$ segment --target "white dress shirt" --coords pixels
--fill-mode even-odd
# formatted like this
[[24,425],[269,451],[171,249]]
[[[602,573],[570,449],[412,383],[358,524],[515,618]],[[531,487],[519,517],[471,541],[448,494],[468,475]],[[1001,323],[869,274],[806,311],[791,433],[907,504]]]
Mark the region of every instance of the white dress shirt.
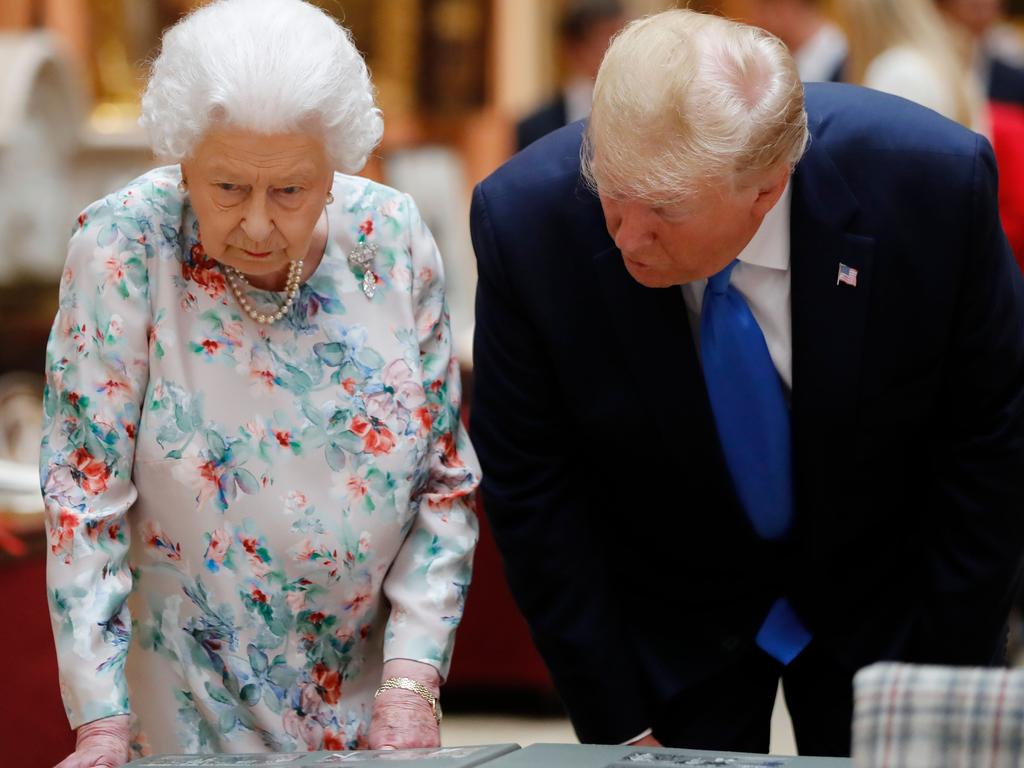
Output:
[[[786,188],[776,205],[766,214],[757,232],[738,257],[739,262],[732,272],[730,282],[746,300],[765,338],[770,355],[787,391],[792,390],[792,336],[790,294],[791,283],[790,260],[790,227],[791,189],[788,182]],[[681,286],[687,308],[690,325],[699,354],[700,344],[700,319],[706,280],[700,279]]]

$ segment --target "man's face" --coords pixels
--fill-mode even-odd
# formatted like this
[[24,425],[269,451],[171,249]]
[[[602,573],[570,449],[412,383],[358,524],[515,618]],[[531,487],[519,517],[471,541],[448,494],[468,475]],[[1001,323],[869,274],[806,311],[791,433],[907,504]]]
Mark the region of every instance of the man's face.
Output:
[[638,200],[620,199],[599,195],[609,233],[622,254],[626,269],[636,281],[647,287],[666,287],[686,283],[715,274],[736,258],[756,233],[765,214],[774,205],[785,186],[787,175],[769,189],[755,185],[736,190],[728,182],[705,187],[687,201],[662,207]]

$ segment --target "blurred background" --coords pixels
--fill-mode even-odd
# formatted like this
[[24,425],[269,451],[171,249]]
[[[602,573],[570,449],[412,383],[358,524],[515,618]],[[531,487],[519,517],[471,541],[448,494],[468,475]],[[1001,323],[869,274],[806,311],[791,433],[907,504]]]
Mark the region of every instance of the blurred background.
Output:
[[[0,764],[30,768],[54,765],[73,743],[60,702],[44,589],[45,535],[37,475],[44,346],[56,308],[57,288],[71,226],[81,208],[157,164],[136,122],[148,60],[156,55],[162,30],[202,2],[198,0],[0,0],[0,597],[8,618],[0,639],[0,657],[8,663],[0,729]],[[610,35],[628,19],[678,5],[660,0],[320,0],[317,4],[346,24],[368,60],[385,118],[384,140],[363,174],[413,194],[440,246],[447,269],[456,344],[471,409],[474,264],[467,226],[471,187],[524,145],[589,111],[591,82]],[[710,0],[687,5],[766,26],[793,49],[805,80],[845,79],[912,97],[987,135],[994,142],[1000,167],[1003,222],[1019,259],[1024,246],[1024,0]],[[484,522],[474,579],[445,696],[447,743],[562,741],[574,738],[542,664],[504,584],[500,560]],[[793,751],[782,719],[774,750]],[[908,69],[907,50],[918,58]]]

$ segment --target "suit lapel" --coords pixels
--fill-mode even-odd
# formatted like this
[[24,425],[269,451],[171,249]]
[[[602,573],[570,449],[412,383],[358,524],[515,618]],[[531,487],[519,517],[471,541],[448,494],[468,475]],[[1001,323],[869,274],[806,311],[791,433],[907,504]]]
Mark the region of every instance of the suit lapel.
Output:
[[[829,464],[836,458],[829,444],[841,441],[848,457],[857,449],[852,439],[856,419],[862,368],[864,335],[874,270],[874,240],[855,231],[859,208],[857,202],[822,145],[813,142],[794,173],[791,231],[793,374],[793,443],[798,515],[801,491],[819,483],[831,484],[844,467]],[[856,287],[837,282],[841,264],[856,270]]]

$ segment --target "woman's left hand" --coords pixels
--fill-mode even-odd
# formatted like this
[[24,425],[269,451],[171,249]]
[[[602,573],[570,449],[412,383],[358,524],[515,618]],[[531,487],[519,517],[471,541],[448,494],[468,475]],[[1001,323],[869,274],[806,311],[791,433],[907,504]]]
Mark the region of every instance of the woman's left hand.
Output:
[[[402,689],[392,689],[383,692],[375,698],[369,735],[369,749],[395,749],[440,747],[440,730],[430,704],[415,692]],[[382,680],[394,677],[407,677],[424,685],[435,697],[439,696],[440,677],[438,671],[430,665],[403,659],[395,659],[384,664]]]

